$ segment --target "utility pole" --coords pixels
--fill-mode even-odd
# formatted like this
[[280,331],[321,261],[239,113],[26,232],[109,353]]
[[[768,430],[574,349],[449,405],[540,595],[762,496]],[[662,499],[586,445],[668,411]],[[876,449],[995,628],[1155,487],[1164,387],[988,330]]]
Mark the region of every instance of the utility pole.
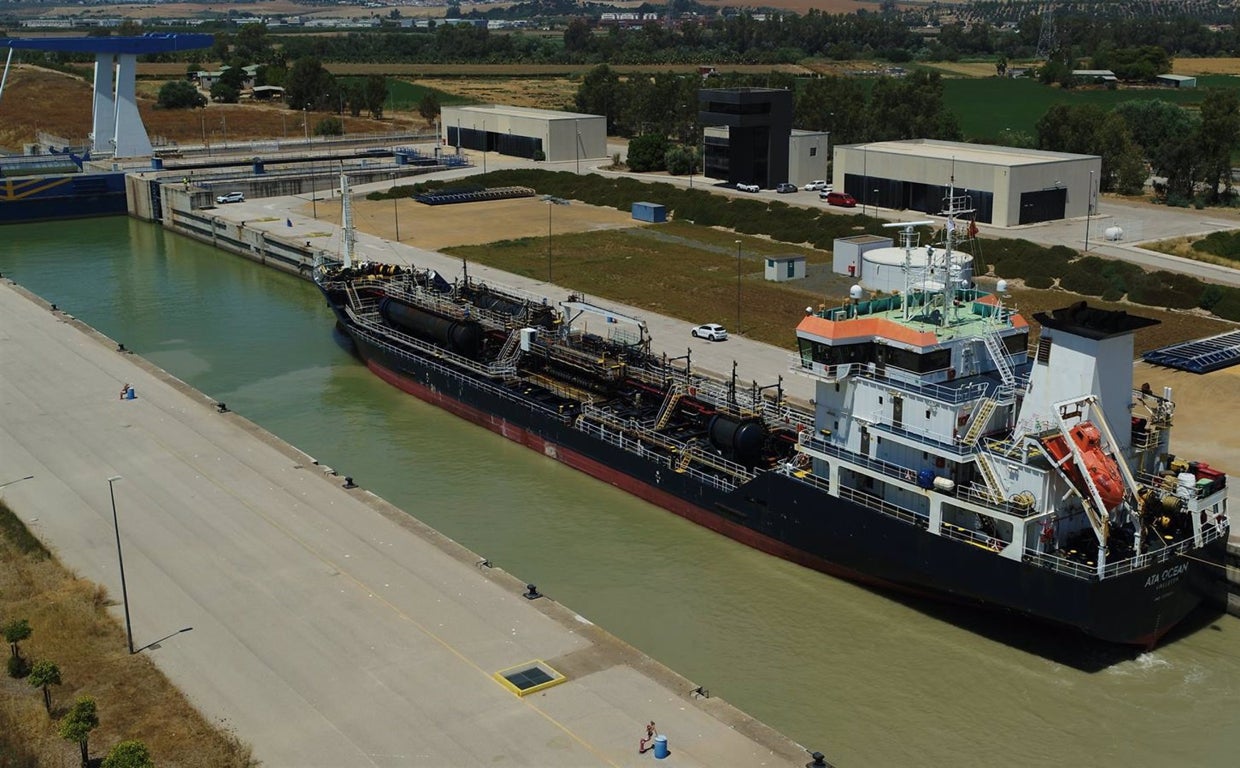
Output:
[[1087,198],[1087,209],[1085,235],[1085,242],[1084,249],[1087,253],[1089,249],[1089,244],[1090,222],[1094,204],[1094,198],[1093,181],[1094,173],[1091,169],[1089,172],[1089,184]]
[[119,529],[113,486],[114,482],[120,480],[120,475],[108,477],[109,491],[113,515],[122,590],[127,636],[128,651],[132,655],[134,650],[125,576],[123,565],[123,559]]
[[735,240],[737,248],[736,265],[737,263],[737,294],[736,315],[737,319],[736,326],[737,335],[741,333],[741,240]]

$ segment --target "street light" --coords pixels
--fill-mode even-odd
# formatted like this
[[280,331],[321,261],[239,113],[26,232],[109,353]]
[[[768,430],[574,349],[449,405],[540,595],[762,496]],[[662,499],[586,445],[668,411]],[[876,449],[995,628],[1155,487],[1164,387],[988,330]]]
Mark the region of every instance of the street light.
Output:
[[579,121],[575,118],[574,123],[576,134],[575,156],[576,164],[576,173],[580,175],[580,154],[581,136],[579,126]]
[[555,204],[549,198],[547,201],[547,282],[551,283],[551,209]]
[[[393,193],[393,203],[395,226],[395,238],[398,243],[400,242],[399,227],[398,204],[398,197]],[[394,191],[396,177],[393,174],[393,189]]]
[[130,655],[134,653],[133,641],[124,570],[120,536],[113,486],[114,482],[120,480],[121,476],[117,475],[107,478],[113,515],[121,582],[126,625],[128,648]]
[[736,333],[741,334],[741,240],[735,240],[737,248],[737,255],[736,259],[737,269],[737,294],[736,315],[737,319],[736,326]]
[[227,148],[226,121],[226,116],[221,114],[221,128],[223,144],[225,149]]
[[1089,240],[1090,222],[1093,206],[1093,179],[1094,173],[1091,169],[1089,172],[1089,184],[1087,192],[1087,210],[1085,234],[1085,241],[1084,250],[1087,252],[1089,248]]
[[308,121],[308,110],[309,102],[303,108],[303,127],[305,140],[305,144],[309,144]]

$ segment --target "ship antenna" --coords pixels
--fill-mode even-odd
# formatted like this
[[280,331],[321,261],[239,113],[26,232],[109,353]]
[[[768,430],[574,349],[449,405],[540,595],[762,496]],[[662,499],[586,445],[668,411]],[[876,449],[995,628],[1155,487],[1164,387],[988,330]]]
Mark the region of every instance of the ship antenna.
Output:
[[[916,228],[920,226],[933,225],[931,220],[920,221],[885,223],[881,226],[885,228],[896,228],[900,230],[899,236],[905,253],[903,268],[904,278],[903,318],[907,322],[910,318],[910,301],[914,284],[911,253],[917,245],[918,234]],[[923,280],[923,295],[925,290],[924,281],[926,270],[922,270]]]
[[354,251],[354,238],[353,215],[351,203],[351,193],[349,189],[347,174],[342,172],[340,176],[340,184],[342,204],[342,249],[343,265],[346,269],[352,266]]

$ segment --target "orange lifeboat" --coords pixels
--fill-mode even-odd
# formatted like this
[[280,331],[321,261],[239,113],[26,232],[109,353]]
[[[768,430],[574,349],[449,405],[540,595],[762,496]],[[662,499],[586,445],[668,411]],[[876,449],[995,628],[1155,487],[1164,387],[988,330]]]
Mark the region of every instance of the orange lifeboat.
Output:
[[[1069,430],[1069,436],[1082,456],[1084,464],[1108,512],[1119,504],[1124,499],[1124,484],[1119,468],[1114,459],[1103,451],[1100,432],[1091,422],[1083,422]],[[1063,434],[1044,439],[1043,444],[1054,462],[1062,468],[1069,479],[1082,495],[1089,496],[1088,488],[1075,461],[1068,459],[1070,451]]]

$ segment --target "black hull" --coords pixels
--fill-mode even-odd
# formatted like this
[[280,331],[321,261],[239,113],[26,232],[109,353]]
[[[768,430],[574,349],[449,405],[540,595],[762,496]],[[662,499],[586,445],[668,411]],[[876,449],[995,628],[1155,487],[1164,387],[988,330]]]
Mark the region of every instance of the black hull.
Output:
[[805,566],[862,583],[942,599],[996,608],[1075,628],[1102,641],[1149,647],[1203,602],[1225,602],[1225,585],[1211,564],[1224,562],[1226,536],[1190,553],[1193,560],[1176,555],[1121,576],[1100,580],[1087,580],[1031,564],[1014,561],[960,541],[930,534],[909,522],[832,495],[804,481],[776,472],[763,473],[729,492],[572,427],[571,420],[532,406],[517,390],[505,390],[424,357],[404,352],[356,327],[335,307],[343,329],[352,337],[357,354],[378,376],[406,392],[738,541]]

